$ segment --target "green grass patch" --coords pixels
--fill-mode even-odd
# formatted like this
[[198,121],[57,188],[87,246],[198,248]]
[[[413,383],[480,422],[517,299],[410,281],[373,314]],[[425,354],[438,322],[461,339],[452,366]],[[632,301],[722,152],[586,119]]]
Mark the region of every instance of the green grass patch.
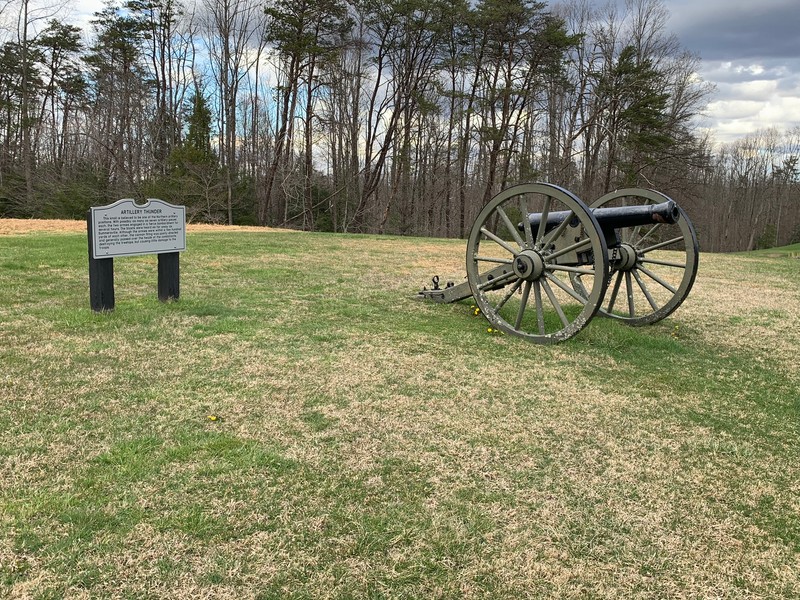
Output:
[[753,251],[741,254],[745,256],[777,258],[800,258],[800,243],[795,244]]
[[454,281],[463,276],[463,241],[263,231],[190,232],[181,263],[181,300],[164,304],[156,299],[156,257],[115,259],[116,311],[98,315],[89,310],[86,235],[0,236],[0,545],[0,596],[130,598],[250,597],[255,598],[536,598],[795,597],[800,593],[800,502],[800,391],[800,274],[790,254],[703,255],[695,289],[675,315],[648,328],[630,328],[612,319],[596,318],[577,337],[557,346],[536,346],[507,335],[493,335],[468,301],[446,306],[419,302],[412,295],[435,274]]

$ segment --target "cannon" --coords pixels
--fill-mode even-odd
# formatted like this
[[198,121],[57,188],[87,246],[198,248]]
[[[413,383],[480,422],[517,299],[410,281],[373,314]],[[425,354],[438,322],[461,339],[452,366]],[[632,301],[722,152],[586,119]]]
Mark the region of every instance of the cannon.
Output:
[[513,186],[499,193],[479,212],[467,241],[465,282],[440,286],[438,277],[434,277],[432,289],[423,288],[416,297],[436,302],[449,303],[472,298],[493,328],[541,344],[556,343],[573,337],[598,314],[636,327],[657,322],[675,311],[688,295],[696,277],[699,254],[696,233],[686,213],[674,201],[657,191],[637,188],[621,189],[604,195],[587,206],[577,196],[558,186],[542,182]]

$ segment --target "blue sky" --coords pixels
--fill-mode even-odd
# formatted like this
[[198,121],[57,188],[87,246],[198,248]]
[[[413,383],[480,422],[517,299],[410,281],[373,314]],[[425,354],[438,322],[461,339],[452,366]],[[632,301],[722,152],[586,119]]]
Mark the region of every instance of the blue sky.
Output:
[[[685,48],[699,55],[701,59],[700,76],[717,87],[701,124],[709,129],[717,142],[729,142],[759,129],[770,127],[787,130],[800,125],[800,0],[662,0],[670,13],[669,29],[677,35]],[[87,23],[92,13],[103,8],[102,0],[78,0],[72,7],[75,18]],[[598,6],[606,0],[595,0]],[[621,6],[625,0],[618,0]]]

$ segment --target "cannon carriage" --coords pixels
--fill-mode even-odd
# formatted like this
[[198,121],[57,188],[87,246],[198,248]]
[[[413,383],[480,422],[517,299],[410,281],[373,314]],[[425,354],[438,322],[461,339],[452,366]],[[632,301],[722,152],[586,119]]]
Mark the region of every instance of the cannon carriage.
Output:
[[437,302],[456,302],[472,296],[479,309],[494,328],[539,343],[556,343],[576,335],[597,314],[635,326],[657,322],[672,313],[688,295],[696,276],[699,250],[696,234],[687,214],[672,200],[659,192],[642,189],[623,189],[604,195],[587,207],[577,196],[562,188],[545,182],[517,185],[500,192],[479,212],[468,237],[466,257],[467,282],[441,287],[435,277],[433,288],[420,291],[418,297]]

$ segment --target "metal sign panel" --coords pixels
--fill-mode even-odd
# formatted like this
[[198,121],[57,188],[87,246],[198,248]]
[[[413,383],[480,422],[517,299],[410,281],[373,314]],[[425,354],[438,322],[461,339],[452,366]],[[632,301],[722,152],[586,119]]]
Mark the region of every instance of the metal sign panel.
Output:
[[184,251],[186,247],[185,207],[173,205],[158,199],[149,199],[143,204],[137,205],[133,199],[123,199],[109,205],[91,208],[92,236],[92,255],[94,259],[167,253]]

